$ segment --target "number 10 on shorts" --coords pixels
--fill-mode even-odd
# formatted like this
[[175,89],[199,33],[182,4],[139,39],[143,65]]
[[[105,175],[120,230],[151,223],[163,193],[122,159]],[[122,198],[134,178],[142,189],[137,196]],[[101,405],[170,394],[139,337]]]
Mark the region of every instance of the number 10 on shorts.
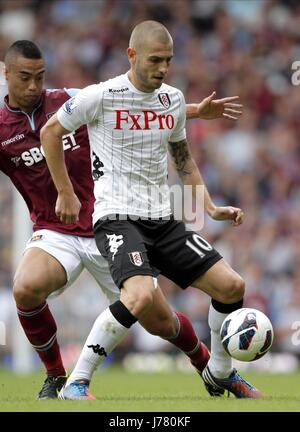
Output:
[[196,253],[201,257],[199,258],[204,258],[207,252],[211,251],[213,249],[211,245],[204,239],[199,235],[197,234],[193,234],[191,240],[186,240],[186,245]]

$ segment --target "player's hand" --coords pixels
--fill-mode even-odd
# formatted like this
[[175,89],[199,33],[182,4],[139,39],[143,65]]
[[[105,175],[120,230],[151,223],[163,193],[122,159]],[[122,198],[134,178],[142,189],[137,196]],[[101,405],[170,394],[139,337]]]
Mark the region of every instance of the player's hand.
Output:
[[237,226],[243,223],[244,219],[244,212],[239,208],[234,207],[230,206],[226,206],[222,207],[215,207],[215,208],[211,213],[210,211],[210,216],[215,220],[221,221],[224,220],[230,220],[233,222],[231,222],[233,226]]
[[56,203],[55,212],[60,221],[67,224],[71,224],[76,223],[79,219],[79,215],[81,204],[77,196],[73,193],[70,192],[66,193],[59,193]]
[[238,120],[242,114],[243,104],[233,103],[238,100],[239,100],[239,96],[235,96],[218,99],[214,99],[216,95],[215,90],[210,96],[206,97],[203,101],[199,103],[197,109],[198,117],[204,119],[214,119],[223,117],[230,120]]

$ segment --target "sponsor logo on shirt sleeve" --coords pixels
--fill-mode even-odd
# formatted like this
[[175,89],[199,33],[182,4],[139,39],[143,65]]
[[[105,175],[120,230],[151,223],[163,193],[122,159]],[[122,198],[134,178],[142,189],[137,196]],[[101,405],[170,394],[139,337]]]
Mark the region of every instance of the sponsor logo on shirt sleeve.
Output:
[[63,106],[63,110],[68,114],[71,115],[73,111],[77,106],[77,101],[76,103],[75,97],[73,97],[67,101]]
[[38,235],[39,234],[35,234],[31,237],[30,242],[32,242],[37,241],[42,239],[43,237],[44,236],[40,234]]
[[46,113],[46,117],[48,121],[56,112],[57,111],[52,111],[54,112]]

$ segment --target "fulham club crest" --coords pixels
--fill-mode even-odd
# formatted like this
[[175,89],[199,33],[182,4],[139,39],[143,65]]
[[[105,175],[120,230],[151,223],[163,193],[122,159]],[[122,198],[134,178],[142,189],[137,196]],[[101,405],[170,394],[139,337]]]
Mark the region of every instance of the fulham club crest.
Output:
[[143,260],[142,254],[140,252],[136,251],[137,252],[133,252],[129,253],[129,256],[132,263],[133,264],[137,266],[141,266],[142,265],[144,261]]
[[158,96],[161,103],[165,108],[169,108],[171,104],[171,102],[168,94],[166,93],[159,93],[159,95]]

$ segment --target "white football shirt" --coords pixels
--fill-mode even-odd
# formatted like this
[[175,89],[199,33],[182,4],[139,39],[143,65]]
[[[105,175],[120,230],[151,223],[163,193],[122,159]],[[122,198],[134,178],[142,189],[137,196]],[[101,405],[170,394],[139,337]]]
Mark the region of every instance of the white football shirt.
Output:
[[75,130],[83,124],[87,124],[91,150],[92,168],[94,183],[95,207],[93,217],[94,224],[99,218],[112,214],[129,215],[154,219],[167,216],[171,213],[169,192],[167,182],[167,159],[168,141],[177,142],[186,138],[185,128],[186,112],[184,96],[181,91],[163,83],[160,88],[151,93],[145,93],[136,89],[129,80],[126,73],[102,83],[89,86],[78,92],[76,96],[68,100],[57,112],[58,120],[64,128],[70,131]]

